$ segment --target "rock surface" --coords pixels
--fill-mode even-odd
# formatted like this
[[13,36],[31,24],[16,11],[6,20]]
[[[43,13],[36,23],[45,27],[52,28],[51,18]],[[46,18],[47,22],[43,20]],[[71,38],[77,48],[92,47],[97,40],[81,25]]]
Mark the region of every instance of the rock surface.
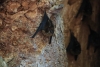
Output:
[[[2,11],[0,11],[0,56],[2,56],[9,67],[67,67],[67,59],[65,47],[64,43],[63,26],[63,21],[60,13],[63,7],[61,4],[62,1],[50,0],[41,0],[37,1],[33,0],[8,0],[3,3],[3,6],[4,4]],[[39,32],[36,36],[35,38],[31,38],[31,37],[35,32],[39,25],[42,19],[43,15],[45,11],[45,9],[49,17],[53,22],[55,26],[55,34],[53,35],[52,42],[51,44],[48,44],[49,38],[42,34],[42,32]],[[59,6],[60,5],[62,6]]]
[[[93,47],[92,47],[88,50],[86,50],[88,40],[88,36],[90,33],[87,24],[88,23],[90,24],[93,30],[97,31],[97,30],[99,27],[99,21],[96,19],[99,12],[100,11],[98,6],[100,2],[98,1],[100,0],[91,0],[91,2],[93,9],[93,14],[87,18],[89,19],[83,22],[82,23],[82,18],[83,18],[82,14],[78,14],[80,15],[76,18],[75,17],[81,4],[82,0],[39,0],[6,0],[1,4],[0,5],[0,65],[3,64],[1,67],[100,67],[100,62],[98,61],[100,54],[99,56],[99,52],[93,53]],[[51,44],[48,44],[49,40],[49,37],[45,36],[41,31],[34,37],[36,38],[32,38],[30,37],[34,34],[38,27],[41,22],[45,9],[47,13],[47,14],[52,21],[54,25],[54,35],[53,35]],[[74,57],[66,53],[66,48],[68,45],[70,38],[70,31],[71,29],[74,34],[74,35],[77,39],[81,45],[82,50],[80,55],[78,56],[78,60],[76,61],[74,61]]]

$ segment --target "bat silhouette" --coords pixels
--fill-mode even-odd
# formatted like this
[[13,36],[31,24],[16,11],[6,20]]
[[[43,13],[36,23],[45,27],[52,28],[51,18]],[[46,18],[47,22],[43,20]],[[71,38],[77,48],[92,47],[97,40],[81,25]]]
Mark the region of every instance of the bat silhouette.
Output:
[[71,31],[71,35],[69,44],[67,48],[66,49],[67,52],[74,56],[75,60],[76,61],[78,57],[78,56],[81,52],[81,47],[79,43],[73,33]]
[[92,14],[92,7],[90,2],[88,1],[90,0],[82,0],[82,2],[77,14],[76,15],[75,17],[77,18],[80,13],[83,12],[83,15],[87,15],[85,16],[90,15]]
[[45,27],[42,31],[43,34],[50,37],[49,44],[51,44],[52,35],[54,34],[54,26],[51,20],[49,18],[48,21],[46,23]]
[[38,28],[32,37],[33,39],[39,31],[42,31],[43,34],[50,37],[49,44],[51,44],[51,42],[52,36],[54,32],[54,26],[52,22],[48,17],[45,11],[41,24],[40,22],[40,24]]
[[96,51],[100,46],[100,35],[96,32],[90,28],[90,25],[88,25],[90,32],[89,36],[88,37],[88,42],[87,49],[89,49],[90,45],[93,45],[94,47],[94,54]]
[[39,26],[38,28],[32,37],[33,39],[35,37],[38,32],[44,30],[46,23],[48,20],[49,19],[46,13],[46,11],[43,17],[42,21]]

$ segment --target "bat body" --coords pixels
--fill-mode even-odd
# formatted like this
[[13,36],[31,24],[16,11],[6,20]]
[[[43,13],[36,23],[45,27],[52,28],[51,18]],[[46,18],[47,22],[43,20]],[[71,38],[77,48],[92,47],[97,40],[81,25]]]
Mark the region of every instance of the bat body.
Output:
[[88,50],[91,44],[94,46],[94,51],[95,53],[98,47],[99,49],[100,45],[100,35],[96,32],[90,28],[90,27],[89,25],[90,33],[88,37],[88,43],[87,48]]
[[75,58],[76,61],[78,56],[81,52],[81,47],[75,36],[74,36],[72,32],[71,31],[71,35],[69,44],[67,48],[66,47],[67,52],[74,56]]
[[54,26],[52,22],[48,17],[46,13],[46,11],[43,17],[42,21],[39,26],[38,28],[32,37],[33,39],[39,31],[42,31],[43,34],[50,37],[49,45],[50,43],[51,45],[52,34],[53,36],[54,30]]
[[50,37],[49,44],[51,44],[52,35],[54,34],[54,26],[51,20],[49,19],[46,23],[45,28],[42,30],[43,34]]
[[90,2],[88,1],[90,0],[82,0],[82,2],[77,14],[76,15],[75,17],[77,18],[80,13],[83,13],[83,15],[87,15],[85,16],[90,15],[92,14],[92,6]]

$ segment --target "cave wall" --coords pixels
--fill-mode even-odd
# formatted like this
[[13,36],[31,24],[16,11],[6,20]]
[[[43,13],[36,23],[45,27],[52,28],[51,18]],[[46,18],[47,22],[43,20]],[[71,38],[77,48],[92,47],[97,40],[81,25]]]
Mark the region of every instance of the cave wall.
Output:
[[[67,62],[66,49],[65,51],[64,39],[63,30],[64,32],[63,20],[60,13],[63,8],[62,0],[58,1],[58,0],[22,0],[6,0],[3,2],[1,2],[0,13],[0,65],[2,65],[2,67],[59,67],[64,66],[62,67],[67,67],[68,63]],[[44,35],[41,30],[34,38],[31,38],[33,34],[34,34],[42,20],[43,16],[45,12],[45,11],[50,19],[51,19],[53,23],[55,28],[53,29],[55,30],[53,35],[52,38],[51,44],[49,44],[49,37]]]
[[[96,53],[93,52],[94,48],[92,47],[91,46],[89,50],[86,49],[88,40],[88,36],[90,33],[87,24],[90,24],[93,30],[94,30],[99,33],[99,18],[98,18],[100,10],[98,5],[100,4],[99,0],[92,0],[90,1],[92,5],[93,9],[93,11],[92,15],[88,17],[85,21],[82,21],[82,14],[78,14],[80,15],[76,18],[75,17],[81,4],[82,0],[5,0],[5,2],[1,4],[0,5],[0,64],[4,64],[3,65],[2,67],[45,67],[99,67],[100,64],[99,59],[100,54],[98,49]],[[34,33],[38,27],[41,21],[45,10],[46,10],[49,17],[52,20],[55,27],[55,31],[52,39],[52,43],[50,44],[48,44],[49,40],[49,37],[42,34],[42,32],[39,32],[36,36],[35,38],[31,38],[31,37]],[[74,34],[74,35],[77,39],[81,45],[81,53],[78,57],[77,61],[74,60],[74,57],[67,53],[66,52],[66,48],[68,45],[70,38],[70,28]]]
[[65,6],[63,10],[64,14],[63,12],[64,26],[64,30],[65,42],[65,46],[67,47],[69,43],[70,33],[70,28],[74,34],[74,35],[77,39],[81,45],[81,53],[78,57],[78,60],[76,61],[75,62],[74,57],[67,53],[68,63],[68,67],[99,67],[99,55],[100,57],[99,52],[99,51],[98,49],[96,53],[94,53],[94,48],[92,45],[89,50],[85,49],[87,48],[88,41],[88,37],[90,33],[88,26],[88,24],[90,25],[92,29],[98,33],[100,32],[98,30],[100,26],[99,25],[99,21],[98,21],[100,18],[98,18],[98,14],[100,13],[99,8],[100,10],[99,2],[100,4],[99,0],[90,0],[90,2],[92,5],[92,10],[93,8],[92,13],[92,15],[87,17],[83,22],[82,20],[83,16],[84,15],[80,14],[79,15],[76,19],[75,17],[77,13],[79,8],[82,1],[83,0],[76,0],[78,1],[74,0],[67,0],[69,1],[64,1],[64,4]]

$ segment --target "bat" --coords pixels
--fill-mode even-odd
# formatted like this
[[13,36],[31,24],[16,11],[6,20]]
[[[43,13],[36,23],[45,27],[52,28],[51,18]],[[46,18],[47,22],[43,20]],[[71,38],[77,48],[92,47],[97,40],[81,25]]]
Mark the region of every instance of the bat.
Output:
[[90,45],[93,45],[94,47],[94,54],[96,51],[100,46],[100,35],[96,32],[90,28],[90,25],[88,25],[90,32],[89,37],[88,35],[88,40],[87,51],[90,47]]
[[51,20],[49,19],[46,24],[44,29],[42,30],[43,34],[50,37],[49,40],[49,44],[51,44],[52,35],[54,34],[54,26]]
[[46,13],[46,11],[43,18],[43,19],[39,26],[39,27],[36,31],[32,37],[33,39],[39,31],[42,31],[43,34],[50,37],[49,42],[50,45],[51,43],[52,36],[54,33],[54,26],[52,22],[48,17]]
[[47,12],[45,12],[41,23],[40,24],[38,28],[32,37],[33,39],[35,37],[38,32],[44,30],[46,23],[48,20],[49,19],[46,13]]
[[90,15],[92,14],[92,6],[90,2],[88,1],[90,0],[82,0],[82,2],[77,14],[76,15],[75,17],[77,18],[80,13],[83,13],[83,15],[87,15],[85,16]]
[[73,33],[71,31],[71,35],[69,44],[67,48],[66,49],[67,52],[74,56],[76,62],[78,56],[81,52],[81,47],[79,43]]

